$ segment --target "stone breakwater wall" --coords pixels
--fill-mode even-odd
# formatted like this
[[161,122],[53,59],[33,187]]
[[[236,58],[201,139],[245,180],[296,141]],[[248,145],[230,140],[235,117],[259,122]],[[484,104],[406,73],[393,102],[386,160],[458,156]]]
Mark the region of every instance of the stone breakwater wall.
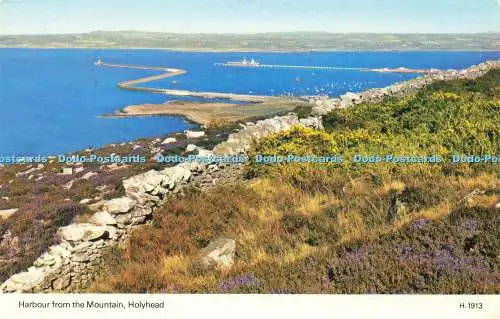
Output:
[[380,102],[386,97],[402,97],[413,93],[436,81],[445,81],[461,79],[475,79],[482,76],[491,70],[496,69],[500,69],[500,60],[495,60],[486,62],[461,70],[445,70],[423,76],[403,82],[394,84],[385,88],[373,89],[368,90],[361,93],[354,93],[350,92],[337,98],[332,99],[326,98],[313,98],[309,101],[314,104],[312,114],[318,116],[325,115],[336,109],[340,109],[350,107],[357,104],[366,103],[376,103]]
[[[102,270],[104,256],[112,248],[124,243],[131,231],[137,227],[148,223],[152,218],[153,213],[167,201],[170,195],[179,193],[187,186],[194,186],[205,189],[235,180],[241,170],[242,165],[187,163],[183,163],[160,171],[152,170],[132,177],[122,182],[127,196],[104,201],[88,223],[71,224],[59,229],[60,243],[50,247],[27,271],[13,275],[0,286],[0,292],[6,293],[15,292],[77,292],[86,289]],[[320,118],[299,119],[293,113],[286,116],[277,117],[244,125],[240,131],[231,135],[228,141],[216,147],[214,151],[200,150],[199,156],[222,155],[232,155],[244,153],[249,149],[254,141],[273,133],[285,130],[295,125],[300,125],[321,128]]]

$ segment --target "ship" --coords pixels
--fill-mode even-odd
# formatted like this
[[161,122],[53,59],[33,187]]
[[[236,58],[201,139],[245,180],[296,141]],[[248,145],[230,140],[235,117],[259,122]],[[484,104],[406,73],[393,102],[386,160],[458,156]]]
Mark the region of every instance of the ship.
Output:
[[97,66],[99,66],[103,64],[103,61],[100,59],[98,59],[94,64]]
[[257,67],[261,65],[261,64],[253,59],[253,57],[249,62],[245,57],[243,60],[235,62],[227,62],[223,65],[227,66],[244,67]]

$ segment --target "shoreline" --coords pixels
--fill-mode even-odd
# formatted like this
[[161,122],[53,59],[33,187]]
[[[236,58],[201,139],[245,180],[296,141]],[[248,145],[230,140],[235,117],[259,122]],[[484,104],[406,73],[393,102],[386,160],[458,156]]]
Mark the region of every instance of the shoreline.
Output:
[[253,116],[267,116],[285,111],[294,110],[300,100],[282,97],[214,92],[199,92],[184,90],[153,88],[135,86],[138,84],[142,84],[186,74],[186,70],[174,68],[105,63],[100,60],[94,64],[100,67],[135,69],[164,72],[157,75],[143,77],[118,83],[118,88],[129,91],[137,91],[181,97],[193,97],[208,100],[220,99],[230,101],[245,102],[249,104],[214,102],[173,101],[162,104],[154,104],[148,103],[127,106],[114,113],[99,116],[103,118],[142,117],[151,116],[180,116],[196,124],[203,125],[224,121],[232,122]]
[[333,48],[329,49],[310,49],[280,50],[252,49],[246,49],[236,48],[232,49],[190,48],[155,47],[113,47],[73,46],[69,47],[59,46],[4,46],[0,45],[0,49],[21,49],[44,50],[129,50],[166,51],[182,53],[320,53],[337,52],[341,53],[352,52],[396,52],[462,52],[500,52],[500,49],[470,49],[466,48],[456,49],[421,49],[417,48],[395,49],[337,49]]
[[128,106],[114,113],[106,114],[99,116],[101,118],[125,118],[140,117],[163,116],[179,116],[196,125],[209,125],[217,122],[232,123],[252,117],[259,116],[267,117],[279,113],[292,111],[303,102],[298,99],[293,100],[289,99],[284,99],[273,103],[272,101],[256,102],[251,102],[248,104],[243,104],[216,102],[173,101],[163,104],[154,104],[148,103]]

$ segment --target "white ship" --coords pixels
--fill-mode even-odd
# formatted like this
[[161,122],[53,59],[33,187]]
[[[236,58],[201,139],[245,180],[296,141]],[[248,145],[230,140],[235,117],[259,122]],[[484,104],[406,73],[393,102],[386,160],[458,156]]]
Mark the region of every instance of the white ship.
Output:
[[95,63],[96,66],[99,66],[103,64],[103,61],[100,59],[98,59]]
[[246,67],[256,67],[261,65],[261,64],[253,59],[253,57],[249,62],[245,57],[242,61],[232,62],[228,62],[223,65],[228,66]]

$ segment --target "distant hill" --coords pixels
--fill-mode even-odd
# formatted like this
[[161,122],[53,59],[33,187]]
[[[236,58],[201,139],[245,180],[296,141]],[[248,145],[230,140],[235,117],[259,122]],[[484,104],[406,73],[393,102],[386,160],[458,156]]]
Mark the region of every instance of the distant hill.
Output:
[[362,33],[342,34],[315,32],[265,33],[255,34],[184,34],[153,32],[125,31],[96,31],[91,33],[77,34],[31,35],[0,35],[0,47],[42,47],[69,48],[73,47],[92,48],[160,48],[164,49],[198,51],[206,50],[213,51],[290,51],[341,50],[500,50],[500,33],[495,32],[472,34],[376,34]]

